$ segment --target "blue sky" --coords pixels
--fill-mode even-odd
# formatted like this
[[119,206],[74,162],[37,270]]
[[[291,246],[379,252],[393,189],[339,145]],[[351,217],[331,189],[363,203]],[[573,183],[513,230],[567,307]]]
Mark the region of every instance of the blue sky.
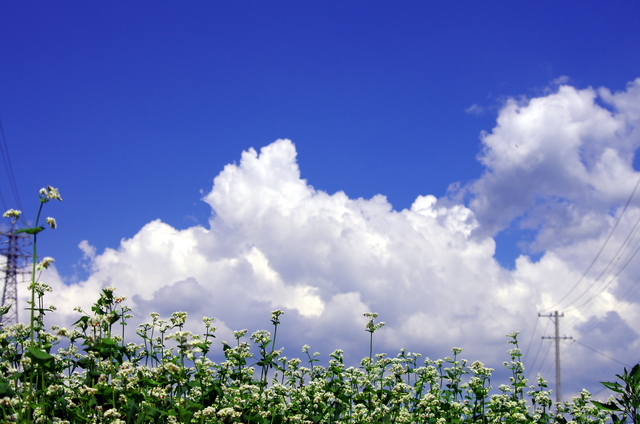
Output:
[[[185,237],[200,226],[216,234],[215,240],[192,242],[211,249],[209,259],[240,255],[251,264],[255,278],[227,269],[230,281],[242,274],[257,285],[275,271],[285,288],[302,290],[282,307],[317,305],[313,292],[324,302],[324,323],[339,319],[329,305],[359,294],[362,305],[392,314],[402,310],[402,296],[387,305],[372,292],[383,293],[385,285],[373,287],[356,277],[367,264],[356,259],[321,273],[309,257],[287,264],[283,245],[326,243],[334,254],[347,248],[312,232],[297,232],[264,212],[264,204],[287,208],[301,189],[295,175],[279,172],[299,167],[300,177],[329,201],[311,196],[319,212],[345,200],[333,196],[343,191],[349,205],[381,218],[370,233],[350,248],[368,250],[376,237],[391,240],[403,210],[410,210],[420,196],[434,195],[439,209],[434,220],[452,233],[432,232],[446,247],[465,242],[459,258],[476,248],[495,260],[485,277],[507,290],[535,290],[525,315],[506,309],[507,319],[495,312],[495,320],[538,339],[542,334],[535,315],[563,297],[591,261],[631,193],[637,178],[631,163],[638,141],[632,84],[640,75],[638,2],[620,2],[614,7],[598,2],[485,2],[408,2],[399,6],[381,2],[192,2],[36,2],[4,2],[0,7],[0,115],[21,203],[27,218],[35,214],[37,189],[48,184],[59,188],[65,202],[48,206],[60,228],[41,237],[42,254],[56,257],[56,279],[86,288],[127,281],[134,287],[136,277],[105,265],[127,261],[136,250],[162,251],[162,240],[145,240],[148,225],[158,219]],[[573,104],[588,105],[578,121],[592,123],[594,131],[579,134],[580,152],[599,152],[582,159],[590,177],[563,168],[564,149],[548,147],[545,165],[530,172],[530,162],[519,162],[499,146],[523,133],[521,143],[556,133],[559,146],[574,146],[572,139],[550,120],[535,120],[553,107]],[[437,258],[421,269],[418,257],[400,270],[390,265],[379,272],[424,284],[434,281],[455,292],[458,277],[478,276],[480,271],[457,275],[448,269],[466,265]],[[566,334],[574,334],[591,320],[606,322],[619,329],[619,337],[635,343],[640,329],[633,325],[638,300],[631,300],[626,315],[608,300],[592,312],[576,315]],[[497,326],[483,342],[454,331],[441,345],[470,345],[480,356],[504,353]],[[389,351],[410,339],[412,325],[432,316],[415,313],[390,324]],[[196,270],[147,288],[159,303],[162,293],[180,282],[208,288]],[[598,132],[604,126],[602,112],[627,123],[623,142]],[[298,328],[314,340],[331,345],[351,336],[318,334],[318,327],[305,321]],[[277,290],[240,309],[246,312],[277,306]],[[278,139],[291,139],[260,155],[263,172],[250,167],[250,147],[257,153]],[[16,206],[6,175],[1,173],[0,189],[7,208]],[[633,366],[635,344],[608,353]],[[590,332],[582,337],[597,349],[610,348],[611,339],[599,339]],[[241,315],[227,317],[228,327],[259,325]],[[481,320],[483,307],[460,301],[467,314]],[[606,380],[620,364],[597,363]],[[627,286],[610,285],[612,299],[621,300]],[[489,309],[517,296],[512,293],[486,302]],[[619,153],[620,161],[603,162],[607,146]],[[597,177],[600,163],[620,180]],[[417,241],[413,248],[435,257],[442,249],[429,250]],[[93,259],[84,258],[79,243],[95,248]],[[161,255],[149,265],[161,269],[171,261]],[[540,282],[540,277],[564,274],[567,280]],[[260,184],[281,192],[282,199],[269,195]],[[238,190],[225,198],[222,181]],[[533,116],[527,125],[517,124],[518,116]],[[627,268],[628,287],[638,278]],[[314,216],[306,206],[295,216]],[[614,101],[605,93],[628,93]],[[523,109],[509,115],[509,104]],[[545,291],[544,284],[551,284],[558,292]],[[502,291],[487,282],[486,290]],[[423,210],[433,208],[424,197]],[[154,297],[137,300],[143,306]]]

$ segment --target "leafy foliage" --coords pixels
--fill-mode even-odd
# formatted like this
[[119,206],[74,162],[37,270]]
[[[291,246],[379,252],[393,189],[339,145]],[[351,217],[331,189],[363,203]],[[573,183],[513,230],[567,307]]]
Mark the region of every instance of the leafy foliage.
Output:
[[618,394],[617,398],[611,397],[608,402],[593,401],[594,405],[601,409],[611,413],[611,418],[613,423],[620,423],[630,421],[635,424],[638,423],[638,409],[640,405],[640,364],[636,364],[629,373],[625,367],[623,375],[616,374],[616,377],[624,383],[624,386],[616,382],[601,382],[605,387]]

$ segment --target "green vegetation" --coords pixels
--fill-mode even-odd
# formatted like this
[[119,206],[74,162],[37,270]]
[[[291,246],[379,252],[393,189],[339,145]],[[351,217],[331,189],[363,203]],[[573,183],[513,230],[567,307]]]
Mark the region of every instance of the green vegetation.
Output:
[[[454,348],[451,357],[433,360],[402,350],[395,357],[373,353],[373,336],[383,325],[374,313],[365,314],[370,353],[357,367],[346,367],[341,349],[332,352],[327,366],[318,365],[318,353],[310,354],[307,344],[302,349],[305,359],[283,357],[283,349],[276,349],[276,337],[282,311],[272,311],[273,332],[258,330],[245,339],[248,330],[234,331],[234,345],[222,342],[224,361],[216,364],[208,358],[216,331],[213,318],[203,318],[205,334],[197,335],[185,330],[186,312],[176,312],[166,319],[153,312],[148,322],[137,327],[138,343],[125,341],[125,326],[132,316],[122,297],[114,296],[115,287],[105,287],[89,313],[76,308],[80,316],[72,330],[56,327],[45,330],[44,317],[54,307],[44,308],[44,295],[51,288],[36,280],[36,271],[46,268],[53,261],[50,257],[36,264],[36,235],[45,228],[37,226],[42,206],[52,199],[61,200],[57,190],[51,187],[40,191],[40,207],[35,226],[21,230],[33,237],[34,251],[29,324],[18,324],[0,329],[0,420],[4,422],[37,423],[360,423],[593,423],[636,421],[640,383],[639,366],[619,377],[626,385],[603,383],[620,396],[603,403],[590,401],[590,393],[583,391],[571,401],[554,405],[545,381],[540,376],[534,386],[526,380],[516,333],[508,336],[510,360],[503,364],[512,372],[508,384],[498,385],[499,394],[490,395],[492,369],[477,361],[472,363],[459,358],[462,349]],[[21,211],[9,210],[4,216],[19,220]],[[47,218],[48,225],[55,229],[55,219]]]

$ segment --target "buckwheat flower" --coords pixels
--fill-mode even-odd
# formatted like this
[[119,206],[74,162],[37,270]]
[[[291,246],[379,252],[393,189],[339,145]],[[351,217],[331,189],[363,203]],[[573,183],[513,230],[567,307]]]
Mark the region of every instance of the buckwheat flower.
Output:
[[[221,418],[228,418],[226,417],[233,418],[238,417],[242,414],[229,407],[227,407],[222,409],[217,412],[217,416]],[[203,410],[203,415],[208,414],[215,411],[216,410],[211,407],[208,407]],[[209,408],[211,409],[211,412],[209,412]]]
[[[49,199],[62,201],[62,199],[59,193],[58,189],[48,185],[48,189],[46,191],[46,197]],[[42,189],[40,190],[41,194],[42,194]]]
[[55,218],[49,217],[46,218],[46,223],[51,227],[49,228],[55,229],[57,228],[57,224]]
[[309,351],[310,347],[310,346],[305,344],[302,348],[302,352],[305,353],[307,353]]
[[172,317],[170,319],[171,323],[175,326],[180,326],[184,325],[188,315],[187,312],[182,311],[178,311],[173,313],[172,312]]
[[39,293],[43,294],[46,292],[51,292],[52,290],[51,286],[48,285],[44,283],[37,281],[28,286],[28,290],[34,290],[38,292]]
[[37,264],[36,269],[39,270],[47,269],[55,260],[51,257],[45,257],[41,262]]
[[508,356],[521,356],[521,352],[519,348],[514,348],[509,350],[506,352],[510,355]]
[[[56,335],[64,337],[69,337],[70,333],[67,328],[61,327],[59,327],[55,329],[56,333]],[[53,327],[52,328],[53,330]]]
[[288,361],[288,365],[291,367],[296,367],[300,365],[301,361],[299,358],[294,358]]
[[104,418],[108,418],[112,417],[115,418],[119,418],[120,416],[120,414],[117,409],[113,408],[106,410],[103,414]]
[[261,345],[267,343],[271,340],[270,336],[270,332],[265,330],[258,330],[253,333],[250,337],[250,339],[254,341],[257,344]]
[[3,213],[3,217],[9,218],[13,218],[15,219],[19,218],[19,217],[22,212],[20,210],[10,209]]
[[274,325],[279,324],[279,316],[285,313],[284,312],[284,311],[278,309],[271,312],[271,320]]

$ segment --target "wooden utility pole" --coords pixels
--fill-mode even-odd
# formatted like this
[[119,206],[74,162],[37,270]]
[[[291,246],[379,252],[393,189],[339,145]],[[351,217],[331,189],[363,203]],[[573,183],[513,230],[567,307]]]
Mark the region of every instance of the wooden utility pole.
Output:
[[555,339],[556,371],[556,402],[561,402],[561,372],[560,349],[560,339],[572,339],[572,337],[559,337],[559,318],[564,316],[564,313],[560,314],[557,310],[555,313],[546,315],[539,314],[539,317],[547,317],[551,318],[554,322],[555,326],[555,337],[547,337],[543,336],[542,339]]

